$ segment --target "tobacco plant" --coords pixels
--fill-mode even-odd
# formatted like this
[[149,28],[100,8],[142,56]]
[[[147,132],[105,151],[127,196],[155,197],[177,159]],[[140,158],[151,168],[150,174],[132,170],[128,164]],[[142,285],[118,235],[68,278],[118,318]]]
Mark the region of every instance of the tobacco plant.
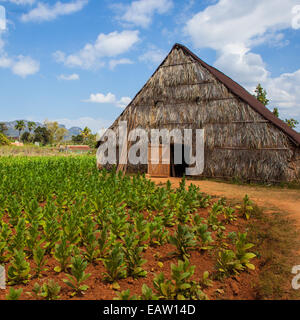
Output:
[[235,209],[234,209],[230,207],[225,207],[223,213],[225,220],[226,223],[231,223],[237,220],[237,217],[235,213]]
[[29,281],[30,277],[30,266],[28,262],[26,260],[24,251],[20,249],[20,250],[15,249],[13,257],[11,264],[8,269],[7,275],[9,280],[9,284],[13,284],[12,285],[21,283],[25,284]]
[[126,271],[126,267],[124,259],[124,254],[120,243],[116,243],[114,247],[109,253],[106,258],[103,259],[103,263],[105,267],[106,271],[104,274],[104,278],[109,282],[113,283],[117,282],[117,280],[125,278],[127,275]]
[[178,254],[183,258],[187,258],[189,257],[188,250],[195,247],[196,246],[196,242],[194,239],[195,236],[191,228],[185,225],[181,225],[179,224],[173,236],[169,236],[169,242],[175,246],[177,250],[176,254]]
[[155,289],[159,295],[159,299],[168,300],[172,300],[174,299],[179,300],[183,300],[187,299],[192,300],[207,300],[208,298],[203,292],[199,284],[191,280],[192,275],[194,274],[195,266],[191,266],[188,260],[183,261],[179,260],[177,265],[171,263],[171,279],[165,279],[163,272],[155,276],[153,283]]
[[33,259],[36,265],[35,272],[36,272],[36,276],[39,277],[42,271],[46,271],[47,270],[43,267],[46,265],[47,261],[46,257],[45,256],[46,250],[41,248],[40,246],[39,246],[34,249],[33,250]]
[[203,250],[208,250],[212,248],[210,245],[213,241],[211,234],[212,233],[208,231],[208,225],[204,224],[201,224],[195,228],[195,233],[198,241],[200,245],[200,249]]
[[25,246],[26,236],[26,223],[24,218],[20,218],[16,227],[16,232],[14,236],[12,237],[10,242],[8,248],[11,253],[14,253],[15,250],[20,251],[22,251],[23,250]]
[[99,252],[100,258],[104,258],[105,257],[110,246],[111,242],[108,236],[108,225],[105,224],[99,234],[98,241]]
[[146,271],[142,269],[142,265],[146,263],[147,262],[146,260],[142,258],[143,247],[139,247],[139,241],[135,238],[135,234],[131,233],[125,237],[124,240],[124,245],[122,249],[123,249],[125,261],[127,268],[127,274],[128,276],[132,276],[133,278],[144,277],[148,274]]
[[164,244],[167,240],[168,236],[168,232],[165,228],[163,222],[163,218],[159,216],[156,216],[152,222],[148,223],[148,227],[149,241],[150,246],[160,246]]
[[255,245],[251,243],[248,243],[247,238],[247,233],[238,233],[238,236],[235,242],[236,248],[236,253],[237,257],[242,265],[254,271],[255,267],[251,262],[249,261],[257,256],[253,253],[247,251],[252,248]]
[[253,209],[252,202],[249,198],[248,195],[245,195],[244,199],[243,197],[243,202],[240,206],[236,206],[236,207],[239,211],[239,212],[242,216],[243,217],[247,220],[249,220],[251,216]]
[[75,291],[70,295],[72,296],[83,293],[85,291],[90,287],[84,284],[83,283],[90,277],[91,273],[85,273],[85,272],[87,265],[87,261],[84,261],[84,260],[81,255],[77,252],[76,256],[72,258],[71,263],[71,275],[67,274],[66,275],[68,279],[64,279],[63,281]]
[[6,295],[6,300],[19,300],[20,297],[23,291],[23,289],[22,288],[18,289],[14,289],[12,286],[9,291],[9,293],[10,294]]
[[46,282],[41,285],[40,285],[37,283],[35,283],[33,288],[32,290],[36,296],[36,297],[40,297],[46,300],[56,300],[60,299],[59,292],[60,294],[61,288],[58,283],[56,283],[53,279],[49,279],[47,283]]
[[0,233],[0,263],[6,262],[9,258],[10,257],[7,251],[8,251],[8,245],[10,237],[10,236],[12,232],[9,227],[10,226],[2,221],[0,221],[1,232]]
[[73,245],[69,245],[68,246],[67,241],[65,236],[63,236],[60,243],[55,246],[54,258],[59,262],[60,266],[56,266],[53,270],[59,273],[59,272],[66,271],[67,266],[68,266],[71,255],[73,251]]

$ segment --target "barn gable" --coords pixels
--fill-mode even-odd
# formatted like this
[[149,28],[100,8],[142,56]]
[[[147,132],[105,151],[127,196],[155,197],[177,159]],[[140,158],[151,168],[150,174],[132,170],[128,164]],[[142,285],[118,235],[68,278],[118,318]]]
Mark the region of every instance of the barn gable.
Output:
[[244,179],[271,181],[294,180],[298,178],[299,170],[298,162],[300,138],[298,133],[288,127],[284,122],[277,118],[253,96],[235,82],[219,71],[208,65],[183,46],[176,44],[166,58],[148,81],[110,128],[115,129],[120,121],[127,121],[130,129],[141,127],[146,129],[159,128],[173,129],[178,128],[205,128],[205,169],[203,175],[211,177],[237,177]]

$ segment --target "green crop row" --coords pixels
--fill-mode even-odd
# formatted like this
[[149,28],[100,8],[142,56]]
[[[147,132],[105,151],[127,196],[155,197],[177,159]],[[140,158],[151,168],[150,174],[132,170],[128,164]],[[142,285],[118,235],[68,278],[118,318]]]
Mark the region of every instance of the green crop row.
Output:
[[[193,249],[204,252],[211,250],[216,251],[216,277],[221,278],[255,267],[249,261],[256,256],[248,250],[253,246],[247,242],[245,233],[225,235],[226,225],[235,221],[238,213],[248,219],[251,212],[251,201],[246,197],[243,205],[236,209],[226,206],[224,198],[215,204],[193,184],[187,187],[184,178],[177,189],[172,189],[170,182],[164,187],[159,187],[142,175],[134,176],[125,176],[121,173],[102,171],[97,170],[94,158],[87,156],[80,157],[0,157],[0,264],[7,265],[8,284],[12,286],[29,282],[33,278],[40,279],[47,273],[47,260],[55,258],[56,264],[54,272],[67,274],[64,281],[72,290],[72,295],[82,294],[89,288],[85,283],[91,274],[85,272],[89,264],[102,263],[105,268],[103,280],[111,283],[115,289],[119,289],[118,280],[128,277],[137,278],[146,276],[144,253],[149,246],[158,247],[170,242],[174,247],[173,255],[178,256],[178,266],[172,265],[172,279],[165,279],[163,274],[157,275],[153,283],[156,293],[151,296],[160,299],[207,298],[203,292],[201,283],[209,283],[207,273],[198,284],[190,279],[194,271],[195,266],[190,266],[188,260]],[[61,288],[56,282],[50,281],[40,286],[37,282],[34,287],[34,294],[38,297],[50,298],[57,297]],[[201,218],[196,212],[201,208],[207,208],[209,213],[207,219]],[[18,297],[21,293],[12,289],[8,298]],[[143,285],[143,295],[149,297],[151,289]],[[29,261],[33,261],[34,267],[30,267]],[[188,275],[181,279],[182,273]]]

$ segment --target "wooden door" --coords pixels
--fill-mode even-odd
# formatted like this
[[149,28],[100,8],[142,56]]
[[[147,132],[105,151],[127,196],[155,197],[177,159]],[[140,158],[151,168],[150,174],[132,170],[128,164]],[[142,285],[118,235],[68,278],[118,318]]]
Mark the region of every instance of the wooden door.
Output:
[[[149,145],[148,150],[148,174],[153,177],[170,177],[170,156],[167,152],[164,152],[166,148],[163,148],[163,145],[156,145],[158,146]],[[158,155],[158,159],[153,158],[151,157],[155,157],[155,155]],[[168,164],[164,163],[163,164],[163,159],[165,163],[167,161],[169,162]],[[156,149],[156,153],[155,154],[154,149]],[[158,148],[158,153],[157,151]]]

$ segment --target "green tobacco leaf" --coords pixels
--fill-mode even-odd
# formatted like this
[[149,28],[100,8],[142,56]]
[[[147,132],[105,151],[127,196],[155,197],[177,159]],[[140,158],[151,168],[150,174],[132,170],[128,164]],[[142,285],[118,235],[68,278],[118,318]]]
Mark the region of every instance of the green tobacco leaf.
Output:
[[255,266],[253,264],[249,263],[247,263],[246,266],[247,267],[251,270],[255,270]]

